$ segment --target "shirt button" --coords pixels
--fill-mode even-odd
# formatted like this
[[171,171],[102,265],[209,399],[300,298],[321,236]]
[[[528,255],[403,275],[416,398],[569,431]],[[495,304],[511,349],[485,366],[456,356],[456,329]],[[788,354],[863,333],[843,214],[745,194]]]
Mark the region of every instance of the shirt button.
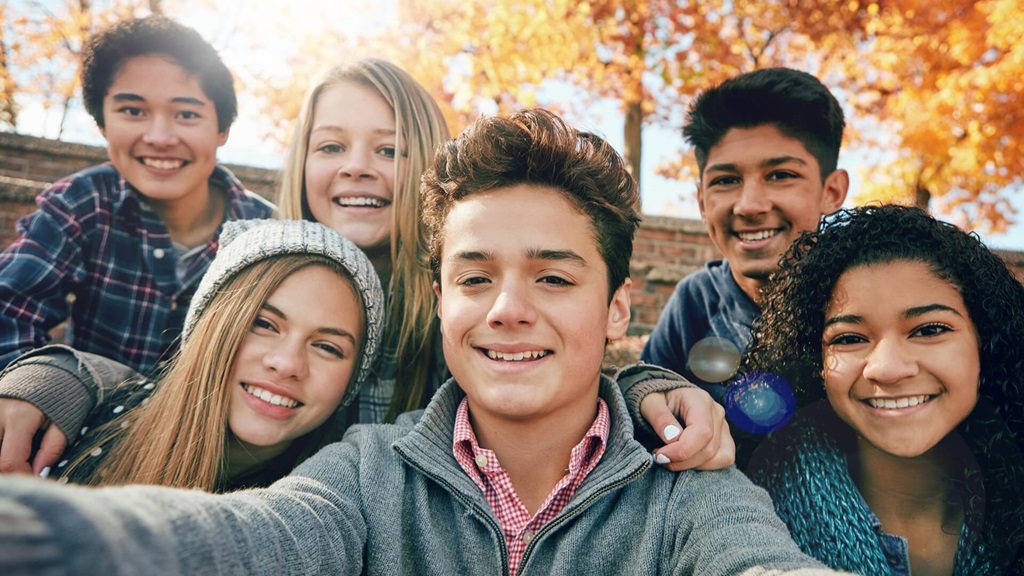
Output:
[[523,534],[522,538],[523,542],[527,545],[531,542],[535,535],[535,533],[531,531],[525,531]]
[[475,463],[480,467],[484,467],[488,464],[488,460],[486,456],[482,454],[478,454],[480,455],[475,456]]
[[176,311],[178,307],[178,303],[176,302],[172,302],[170,306],[170,308],[172,311]]
[[165,250],[163,249],[158,248],[153,251],[154,258],[161,259],[163,258],[165,254]]

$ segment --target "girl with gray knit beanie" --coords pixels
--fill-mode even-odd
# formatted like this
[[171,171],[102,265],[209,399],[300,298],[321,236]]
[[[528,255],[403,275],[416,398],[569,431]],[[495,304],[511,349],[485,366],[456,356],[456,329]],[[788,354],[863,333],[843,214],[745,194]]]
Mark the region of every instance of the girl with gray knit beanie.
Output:
[[370,261],[355,245],[321,224],[302,221],[249,220],[225,223],[219,250],[190,303],[179,352],[157,383],[138,376],[118,386],[93,410],[84,428],[48,475],[61,481],[97,485],[144,483],[218,491],[269,485],[330,440],[342,407],[352,401],[373,365],[380,346],[383,323],[383,293]]
[[783,380],[792,386],[799,409],[787,424],[767,438],[755,453],[747,470],[753,480],[768,489],[778,513],[803,551],[833,567],[866,575],[944,574],[973,575],[1024,574],[1024,346],[1024,288],[1005,263],[976,237],[911,207],[872,206],[840,212],[794,243],[762,297],[762,314],[743,365],[747,375],[734,385],[741,398],[732,407],[767,406],[763,384]]

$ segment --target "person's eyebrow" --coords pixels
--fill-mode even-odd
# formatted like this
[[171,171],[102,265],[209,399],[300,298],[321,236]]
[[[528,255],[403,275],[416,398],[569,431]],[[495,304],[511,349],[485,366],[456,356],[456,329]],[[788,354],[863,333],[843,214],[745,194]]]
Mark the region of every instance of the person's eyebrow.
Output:
[[207,105],[207,102],[197,98],[181,96],[172,98],[172,102],[180,104],[186,104],[203,107]]
[[[529,248],[526,255],[528,259],[533,260],[570,261],[576,262],[583,266],[587,265],[586,260],[579,254],[571,250],[555,250],[536,248]],[[453,254],[448,261],[481,262],[490,261],[495,259],[494,254],[486,251],[464,251]]]
[[958,316],[963,317],[956,309],[946,305],[936,303],[927,305],[914,307],[907,309],[903,314],[904,318],[909,319],[918,317],[934,311],[945,311],[950,312]]
[[587,263],[585,259],[577,253],[571,250],[552,250],[537,248],[531,248],[527,250],[527,257],[532,260],[572,261],[586,267]]
[[[137,94],[129,93],[118,93],[111,96],[115,102],[144,102],[145,98]],[[171,98],[173,103],[192,105],[202,107],[204,107],[208,104],[203,100],[197,98],[184,96]]]
[[[802,158],[790,156],[781,156],[766,159],[759,163],[760,168],[764,168],[777,166],[792,162],[806,166],[808,163]],[[739,172],[739,165],[735,163],[720,163],[718,164],[709,165],[705,168],[705,172],[711,171],[722,172]]]
[[[344,133],[348,131],[345,128],[340,126],[327,124],[314,127],[311,132],[319,132],[323,131],[328,132],[337,132]],[[373,133],[378,135],[389,136],[396,134],[396,130],[380,128],[372,129]]]
[[[316,329],[317,333],[336,335],[337,336],[349,339],[354,345],[357,345],[357,341],[354,335],[343,329],[331,327],[321,327]],[[263,308],[285,320],[289,318],[280,310],[269,303],[264,303]]]
[[146,101],[143,97],[139,95],[131,93],[118,93],[113,95],[112,94],[112,99],[119,102],[130,101]]
[[[927,305],[912,307],[906,310],[902,314],[902,318],[907,319],[916,318],[931,312],[938,311],[947,311],[962,317],[962,315],[955,309],[946,305],[936,303]],[[864,322],[864,317],[857,315],[841,315],[830,318],[825,321],[824,326],[827,327],[833,324],[842,322],[845,323],[858,324]]]
[[788,163],[796,163],[805,166],[808,164],[804,159],[798,157],[788,156],[781,156],[765,159],[761,164],[762,167],[773,167]]
[[850,314],[851,315],[841,315],[832,317],[825,320],[824,327],[826,328],[833,324],[840,323],[845,323],[858,324],[863,323],[864,319],[862,316]]
[[451,255],[448,260],[455,262],[459,261],[468,262],[482,262],[494,260],[494,256],[492,253],[483,251],[463,251]]

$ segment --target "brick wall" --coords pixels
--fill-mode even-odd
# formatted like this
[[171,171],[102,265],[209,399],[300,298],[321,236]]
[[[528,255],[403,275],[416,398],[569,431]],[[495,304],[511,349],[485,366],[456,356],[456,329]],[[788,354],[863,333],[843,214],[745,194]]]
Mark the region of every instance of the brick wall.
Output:
[[[0,132],[0,246],[8,246],[15,238],[15,223],[18,218],[34,210],[34,197],[54,181],[90,166],[107,161],[107,154],[104,147],[67,143],[29,136]],[[277,171],[253,167],[227,164],[228,168],[251,190],[271,200],[275,192]]]
[[[707,236],[703,222],[696,220],[646,215],[634,243],[634,253],[630,268],[633,282],[632,303],[632,322],[629,332],[630,338],[610,348],[610,363],[621,365],[636,357],[646,334],[652,329],[678,281],[720,255]],[[105,148],[60,142],[28,136],[0,132],[0,246],[6,246],[14,240],[16,219],[34,210],[33,198],[52,181],[107,159]],[[273,200],[277,171],[229,164],[228,168],[250,189]],[[1024,252],[998,251],[1014,270],[1024,281]]]

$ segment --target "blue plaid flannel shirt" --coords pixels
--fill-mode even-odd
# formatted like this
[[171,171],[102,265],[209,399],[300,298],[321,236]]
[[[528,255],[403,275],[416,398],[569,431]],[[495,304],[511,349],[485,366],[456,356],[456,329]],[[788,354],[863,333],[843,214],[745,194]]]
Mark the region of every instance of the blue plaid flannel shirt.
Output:
[[[150,375],[175,347],[190,299],[218,247],[219,228],[187,270],[182,282],[177,279],[171,239],[162,221],[109,162],[84,170],[59,181],[36,198],[39,210],[17,221],[19,238],[0,254],[0,369],[24,352],[45,345],[50,339],[49,331],[69,317],[68,343],[73,347],[111,358]],[[211,175],[210,184],[225,190],[228,196],[227,220],[270,217],[275,206],[246,190],[230,171],[218,166]]]

